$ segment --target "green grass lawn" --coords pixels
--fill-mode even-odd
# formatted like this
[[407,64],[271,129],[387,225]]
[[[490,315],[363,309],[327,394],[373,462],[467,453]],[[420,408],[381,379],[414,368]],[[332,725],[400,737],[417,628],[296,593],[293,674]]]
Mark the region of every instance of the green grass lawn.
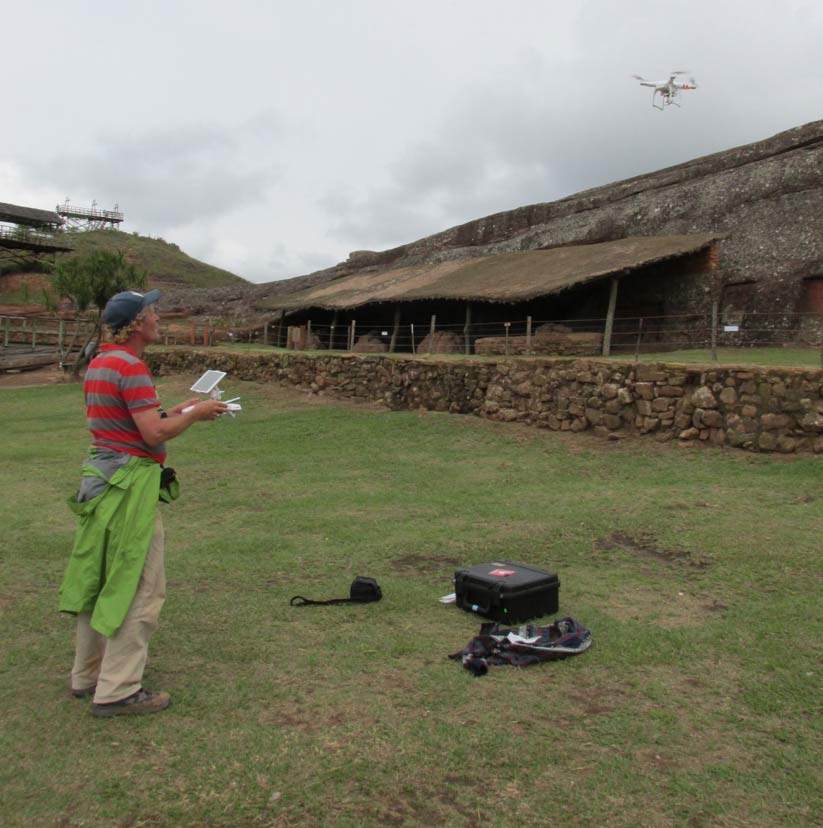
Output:
[[[805,828],[823,821],[823,606],[822,602],[823,460],[814,457],[784,458],[630,438],[616,443],[444,414],[405,413],[312,400],[278,387],[229,382],[226,391],[243,396],[240,417],[198,424],[169,446],[183,486],[182,499],[166,508],[168,597],[146,672],[146,686],[171,692],[173,707],[153,717],[98,720],[68,694],[73,620],[56,612],[58,587],[72,541],[75,520],[66,507],[87,443],[79,385],[0,390],[0,481],[4,497],[0,583],[0,721],[2,820],[7,828],[161,828],[263,826],[561,826],[603,828],[731,826]],[[497,559],[521,560],[560,573],[560,609],[592,629],[594,645],[576,658],[520,670],[502,666],[477,679],[448,658],[477,632],[479,619],[436,600],[450,590],[454,568]],[[383,602],[359,607],[289,607],[293,594],[322,598],[346,595],[354,575],[376,576],[384,591]],[[183,399],[193,377],[163,379],[158,388],[167,404]]]
[[[753,348],[717,348],[717,364],[741,364],[750,365],[804,367],[821,368],[821,349],[815,348],[751,347]],[[644,361],[712,364],[711,349],[690,349],[674,351],[643,354],[639,354],[639,360]],[[632,354],[615,354],[614,359],[634,359]]]

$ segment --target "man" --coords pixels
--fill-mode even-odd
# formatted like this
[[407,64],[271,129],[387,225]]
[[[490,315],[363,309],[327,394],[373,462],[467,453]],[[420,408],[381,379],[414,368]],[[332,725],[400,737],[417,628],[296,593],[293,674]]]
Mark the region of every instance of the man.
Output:
[[91,714],[100,717],[153,713],[169,706],[170,694],[143,690],[142,681],[151,634],[155,631],[165,597],[164,534],[157,499],[172,500],[177,494],[172,470],[161,468],[166,458],[165,442],[181,434],[197,420],[214,420],[228,409],[220,401],[191,399],[164,412],[142,357],[145,347],[159,341],[158,289],[143,294],[129,290],[114,295],[102,313],[104,342],[90,364],[83,384],[92,444],[83,468],[79,491],[68,503],[80,518],[73,550],[60,590],[60,609],[77,615],[75,663],[71,675],[71,695],[80,698],[92,697]]

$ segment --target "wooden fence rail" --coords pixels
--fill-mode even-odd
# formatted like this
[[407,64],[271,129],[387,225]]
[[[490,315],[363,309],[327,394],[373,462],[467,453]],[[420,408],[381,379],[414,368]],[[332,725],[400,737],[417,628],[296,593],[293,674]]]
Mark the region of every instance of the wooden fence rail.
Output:
[[41,317],[0,315],[0,350],[4,351],[13,350],[18,353],[27,351],[55,351],[62,357],[70,350],[82,347],[94,328],[94,322],[86,319],[67,320],[57,317]]

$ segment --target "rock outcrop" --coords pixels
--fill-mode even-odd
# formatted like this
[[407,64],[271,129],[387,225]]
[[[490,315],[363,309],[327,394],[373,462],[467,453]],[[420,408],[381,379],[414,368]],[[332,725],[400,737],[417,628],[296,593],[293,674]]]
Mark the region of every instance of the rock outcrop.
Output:
[[[819,222],[823,211],[823,121],[817,121],[751,144],[696,159],[689,162],[589,190],[552,202],[536,204],[487,216],[386,251],[355,251],[348,260],[324,271],[245,289],[243,295],[255,307],[268,309],[269,318],[285,298],[310,286],[323,284],[354,273],[368,273],[404,266],[566,245],[600,242],[633,236],[670,235],[709,232],[717,234],[720,285],[751,284],[745,295],[749,310],[794,312],[802,298],[804,278],[823,277],[823,233]],[[200,298],[204,311],[212,301],[225,307],[229,304],[217,294],[189,292],[193,302]]]

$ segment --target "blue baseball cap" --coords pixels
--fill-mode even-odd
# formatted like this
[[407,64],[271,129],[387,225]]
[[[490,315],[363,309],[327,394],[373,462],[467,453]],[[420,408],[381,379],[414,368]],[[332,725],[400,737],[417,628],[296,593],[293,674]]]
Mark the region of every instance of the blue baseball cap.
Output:
[[117,294],[108,301],[102,313],[102,321],[115,330],[119,329],[134,321],[140,312],[160,299],[160,290],[154,289],[143,294],[135,291],[124,291]]

